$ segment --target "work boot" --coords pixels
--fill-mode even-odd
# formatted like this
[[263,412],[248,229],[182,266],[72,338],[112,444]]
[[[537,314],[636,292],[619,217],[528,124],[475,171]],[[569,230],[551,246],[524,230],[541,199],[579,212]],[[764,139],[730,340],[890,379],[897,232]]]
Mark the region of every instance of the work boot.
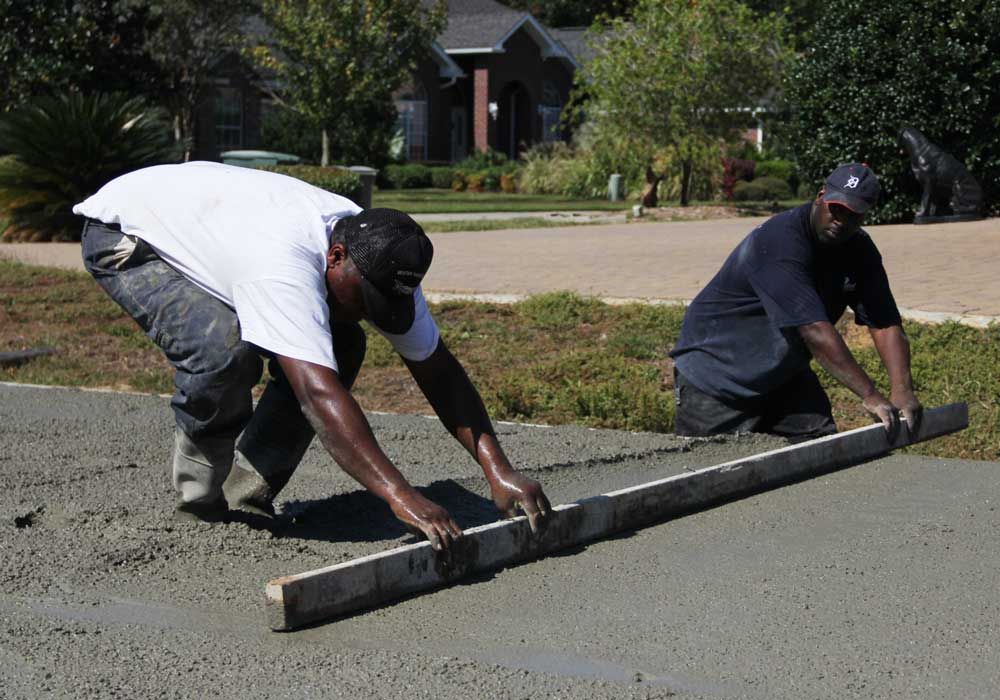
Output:
[[[223,490],[226,498],[233,508],[255,514],[270,519],[275,518],[274,500],[278,491],[274,489],[256,472],[245,469],[236,464],[223,485]],[[282,483],[278,490],[285,484]]]
[[173,515],[175,520],[193,522],[206,522],[211,523],[224,522],[228,521],[229,509],[226,499],[221,496],[214,501],[206,503],[202,502],[178,502]]

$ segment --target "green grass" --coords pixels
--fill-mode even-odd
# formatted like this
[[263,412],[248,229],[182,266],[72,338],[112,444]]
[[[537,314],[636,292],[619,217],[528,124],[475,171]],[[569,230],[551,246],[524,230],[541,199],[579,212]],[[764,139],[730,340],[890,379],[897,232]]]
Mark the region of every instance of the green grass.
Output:
[[[373,206],[396,208],[411,214],[432,213],[444,213],[578,211],[587,210],[625,212],[638,202],[633,198],[618,202],[611,202],[605,199],[572,199],[556,195],[535,195],[486,192],[455,192],[443,189],[428,188],[401,190],[378,190],[373,193]],[[694,201],[690,206],[724,206],[733,208],[740,215],[765,215],[773,212],[772,202],[744,202]],[[778,201],[778,211],[802,204],[805,200]],[[678,202],[665,200],[660,202],[660,206],[679,206]]]
[[553,195],[528,195],[522,194],[459,192],[441,189],[412,189],[408,190],[378,190],[373,195],[373,206],[396,208],[411,214],[422,213],[489,212],[513,212],[591,210],[624,211],[631,206],[626,202],[611,202],[600,199],[575,200]]
[[[477,385],[494,419],[669,432],[673,423],[672,365],[666,355],[677,339],[684,311],[682,307],[641,305],[610,306],[594,299],[561,292],[534,296],[518,304],[504,305],[454,301],[431,306],[444,338]],[[56,347],[59,353],[14,367],[0,368],[0,379],[18,382],[79,386],[103,386],[163,393],[172,392],[172,371],[162,355],[87,275],[0,261],[0,352],[47,345]],[[927,407],[965,400],[971,409],[969,429],[907,449],[938,456],[1000,460],[1000,325],[980,330],[952,323],[937,325],[905,323],[913,351],[913,375],[919,397]],[[432,412],[387,342],[376,333],[370,333],[366,362],[354,392],[366,409],[399,412]],[[870,423],[857,399],[820,370],[819,375],[830,394],[839,428],[846,429]],[[860,362],[887,393],[887,379],[867,334],[842,323],[840,327]]]
[[603,222],[562,220],[560,221],[538,217],[522,217],[498,220],[471,219],[456,221],[443,221],[425,222],[420,224],[426,233],[437,233],[483,231],[516,229],[560,227],[599,224]]

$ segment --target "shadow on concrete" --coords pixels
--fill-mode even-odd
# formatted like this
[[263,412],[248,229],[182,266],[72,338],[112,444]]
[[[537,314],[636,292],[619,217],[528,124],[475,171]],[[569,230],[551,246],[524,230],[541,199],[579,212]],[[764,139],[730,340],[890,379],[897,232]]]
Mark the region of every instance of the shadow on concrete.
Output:
[[[407,544],[423,541],[423,535],[412,535],[384,502],[366,491],[360,490],[319,499],[289,501],[283,504],[281,513],[274,521],[242,511],[231,511],[229,520],[243,523],[250,527],[268,530],[277,537],[332,542],[380,542],[410,537],[400,544]],[[424,496],[446,509],[463,529],[495,522],[501,517],[492,501],[470,490],[456,481],[448,479],[417,488]]]

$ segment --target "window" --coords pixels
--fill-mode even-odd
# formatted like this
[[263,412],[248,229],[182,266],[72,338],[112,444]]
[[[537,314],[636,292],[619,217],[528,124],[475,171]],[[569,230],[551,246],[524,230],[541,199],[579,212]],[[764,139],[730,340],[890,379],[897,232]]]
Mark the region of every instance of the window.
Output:
[[214,116],[216,140],[216,146],[220,152],[241,148],[243,144],[243,107],[242,92],[239,88],[227,87],[218,87],[215,102],[215,112]]
[[414,81],[411,85],[406,86],[396,93],[395,102],[398,115],[397,122],[397,132],[401,139],[401,155],[403,159],[412,161],[427,160],[428,127],[427,118],[427,100],[426,91],[419,82]]
[[537,108],[542,120],[542,141],[547,143],[561,140],[561,129],[560,118],[563,107],[561,96],[554,82],[546,80],[543,84],[542,104]]

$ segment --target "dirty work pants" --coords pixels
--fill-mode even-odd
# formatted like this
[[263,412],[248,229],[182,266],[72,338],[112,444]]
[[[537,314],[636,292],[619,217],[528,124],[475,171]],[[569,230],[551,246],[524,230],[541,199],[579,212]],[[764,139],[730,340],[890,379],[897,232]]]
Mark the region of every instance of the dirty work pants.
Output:
[[705,436],[724,433],[751,432],[770,433],[788,438],[795,443],[837,432],[829,399],[812,369],[807,368],[789,382],[770,394],[736,404],[724,403],[700,390],[675,368],[674,372],[675,414],[675,433],[684,436]]
[[[165,354],[175,370],[175,392],[170,402],[176,419],[175,441],[172,465],[174,486],[183,503],[213,503],[222,496],[222,485],[234,464],[259,474],[277,493],[298,465],[314,434],[277,360],[270,356],[269,380],[255,411],[250,392],[262,376],[265,351],[241,340],[239,322],[233,309],[198,287],[158,257],[142,240],[122,234],[118,227],[88,219],[82,234],[82,251],[85,267],[114,301],[128,313]],[[364,332],[357,323],[331,323],[335,354],[344,386],[350,388],[360,368],[366,349]],[[238,447],[235,440],[242,433]]]

